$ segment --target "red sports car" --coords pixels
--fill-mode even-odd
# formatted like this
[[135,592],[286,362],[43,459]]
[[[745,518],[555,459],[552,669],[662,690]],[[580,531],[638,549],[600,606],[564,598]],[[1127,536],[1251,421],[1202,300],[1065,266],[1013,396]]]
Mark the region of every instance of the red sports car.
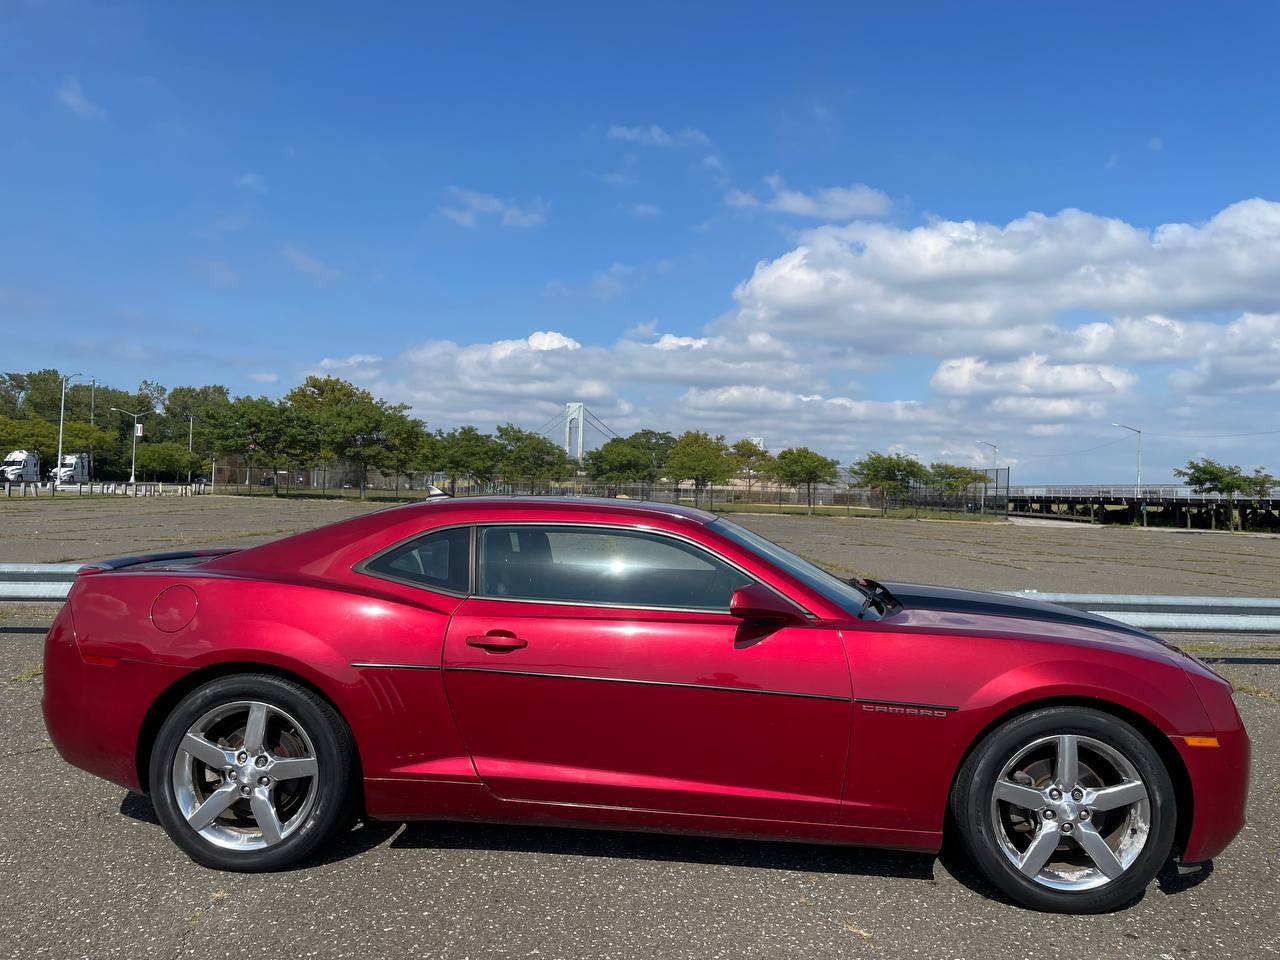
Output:
[[1086,613],[996,595],[915,585],[841,579],[722,517],[676,506],[605,500],[475,498],[394,507],[250,549],[137,557],[91,565],[83,571],[46,639],[44,713],[51,739],[67,761],[128,788],[148,792],[170,837],[201,865],[248,872],[283,868],[309,855],[353,817],[503,821],[731,835],[937,851],[946,830],[955,830],[984,874],[1011,898],[1048,911],[1107,911],[1136,899],[1172,854],[1191,865],[1221,852],[1243,826],[1250,746],[1227,682],[1199,662],[1141,630]]

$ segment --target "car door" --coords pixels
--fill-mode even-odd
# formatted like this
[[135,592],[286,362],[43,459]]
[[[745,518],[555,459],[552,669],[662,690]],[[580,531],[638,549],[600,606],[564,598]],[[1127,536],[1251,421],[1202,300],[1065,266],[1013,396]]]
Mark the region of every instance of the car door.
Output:
[[850,679],[838,632],[814,624],[767,628],[738,620],[727,613],[733,590],[755,580],[731,563],[681,536],[620,526],[501,524],[478,527],[476,590],[455,613],[447,631],[443,663],[448,699],[481,778],[497,796],[519,800],[614,806],[749,818],[828,822],[836,820],[851,720]]

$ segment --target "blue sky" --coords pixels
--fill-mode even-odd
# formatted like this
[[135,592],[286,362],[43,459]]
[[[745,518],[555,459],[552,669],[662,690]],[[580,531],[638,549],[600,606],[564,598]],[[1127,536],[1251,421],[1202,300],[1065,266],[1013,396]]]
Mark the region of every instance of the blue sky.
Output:
[[975,439],[997,440],[1020,481],[1124,481],[1133,469],[1129,439],[1083,456],[1074,453],[1118,438],[1113,419],[1145,427],[1149,478],[1170,480],[1172,466],[1203,453],[1280,472],[1280,435],[1214,438],[1274,428],[1280,385],[1280,209],[1275,5],[897,5],[892,15],[845,5],[646,5],[627,10],[590,5],[153,5],[0,1],[0,367],[77,369],[117,384],[223,382],[236,392],[279,394],[313,370],[341,374],[409,404],[434,426],[511,420],[536,428],[569,399],[582,399],[620,433],[645,426],[764,436],[773,449],[804,442],[846,460],[874,447],[975,462],[990,454]]

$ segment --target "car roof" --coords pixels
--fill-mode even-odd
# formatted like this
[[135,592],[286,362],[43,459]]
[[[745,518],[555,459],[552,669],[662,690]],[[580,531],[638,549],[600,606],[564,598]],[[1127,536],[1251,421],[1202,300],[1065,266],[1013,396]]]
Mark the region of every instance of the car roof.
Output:
[[425,503],[408,504],[392,509],[428,511],[432,513],[460,511],[508,511],[515,509],[530,513],[561,513],[567,510],[596,513],[615,513],[621,516],[655,516],[676,517],[704,524],[715,521],[716,514],[682,504],[599,497],[548,496],[478,496],[474,497],[436,497]]

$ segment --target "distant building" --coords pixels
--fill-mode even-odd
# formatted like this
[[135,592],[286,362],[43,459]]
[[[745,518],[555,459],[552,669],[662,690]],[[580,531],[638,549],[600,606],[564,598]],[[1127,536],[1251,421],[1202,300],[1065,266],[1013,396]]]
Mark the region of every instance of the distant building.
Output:
[[749,437],[748,440],[762,450],[767,451],[767,447],[763,437]]

